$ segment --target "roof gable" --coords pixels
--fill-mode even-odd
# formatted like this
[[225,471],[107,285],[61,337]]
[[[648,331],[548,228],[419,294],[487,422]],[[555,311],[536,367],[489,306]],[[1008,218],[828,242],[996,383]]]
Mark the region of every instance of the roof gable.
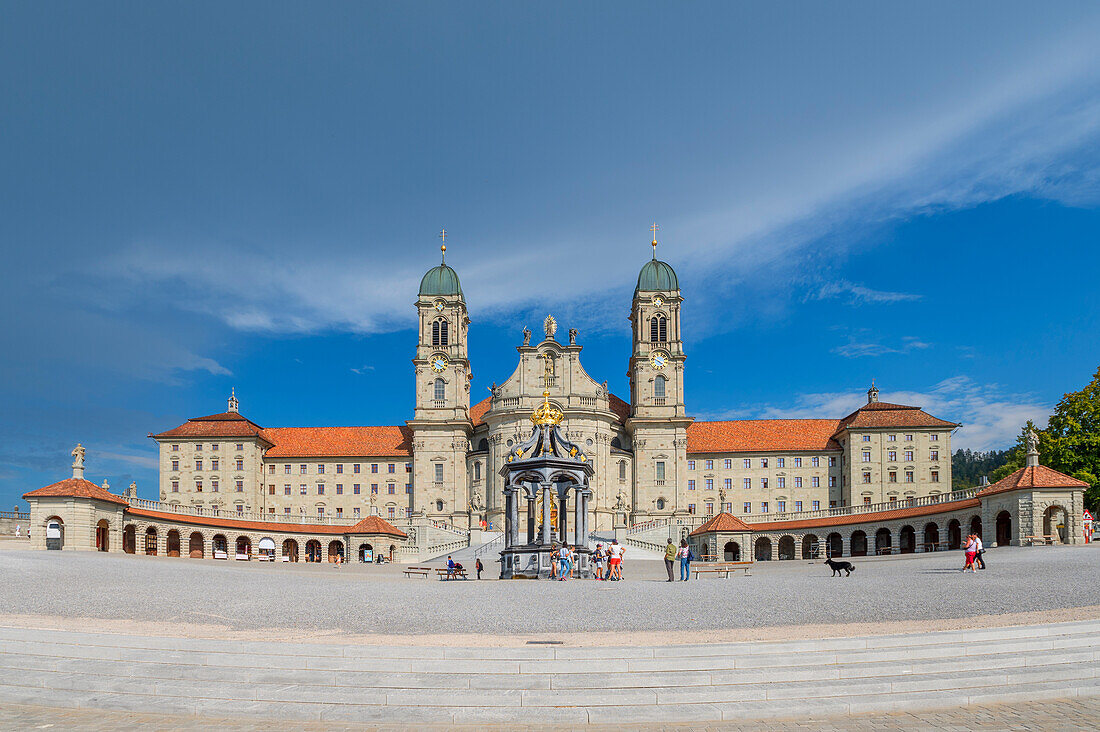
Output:
[[751,532],[752,530],[745,522],[738,518],[727,512],[721,512],[690,533],[689,536],[693,536],[713,532]]
[[977,493],[978,497],[982,497],[1019,489],[1050,488],[1088,488],[1089,484],[1042,465],[1023,467]]
[[126,506],[130,504],[125,498],[111,493],[102,487],[82,478],[69,478],[24,494],[22,498],[66,497],[89,498]]
[[837,431],[838,419],[780,419],[767,420],[695,421],[687,429],[687,453],[761,452],[785,450],[802,451],[838,450],[839,446],[831,437]]

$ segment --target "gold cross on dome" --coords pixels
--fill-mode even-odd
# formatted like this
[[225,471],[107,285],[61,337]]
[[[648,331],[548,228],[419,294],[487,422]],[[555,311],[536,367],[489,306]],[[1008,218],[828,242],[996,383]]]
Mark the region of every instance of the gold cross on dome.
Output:
[[443,256],[443,260],[445,263],[445,256],[446,250],[445,239],[447,233],[445,229],[441,229],[441,231],[438,236],[442,239],[441,250]]
[[659,229],[659,226],[655,222],[651,224],[651,231],[653,235],[653,241],[656,241],[656,233]]

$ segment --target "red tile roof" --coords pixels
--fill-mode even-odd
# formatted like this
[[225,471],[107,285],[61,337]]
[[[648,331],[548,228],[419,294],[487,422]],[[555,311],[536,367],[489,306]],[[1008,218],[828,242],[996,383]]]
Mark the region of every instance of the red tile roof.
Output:
[[838,419],[780,419],[770,420],[696,421],[687,428],[687,453],[753,452],[786,450],[791,451],[806,451],[839,450],[839,445],[831,439],[838,426]]
[[412,455],[411,446],[412,430],[405,426],[362,426],[358,427],[325,427],[269,428],[264,431],[264,436],[274,445],[266,453],[266,458],[333,457],[408,457]]
[[690,533],[690,536],[711,532],[750,532],[753,530],[744,521],[726,512],[721,512]]
[[122,505],[128,506],[129,502],[123,497],[113,494],[92,482],[82,478],[69,478],[24,494],[22,498],[66,497],[90,498]]
[[484,418],[485,413],[490,409],[492,397],[487,397],[471,407],[469,412],[471,421],[474,427],[485,423]]
[[340,535],[349,534],[379,534],[405,538],[406,534],[379,517],[371,516],[352,526],[342,526],[250,521],[234,519],[231,515],[214,517],[208,516],[197,516],[133,508],[126,510],[128,516],[217,528],[304,534]]
[[1018,489],[1043,488],[1062,488],[1067,487],[1088,488],[1089,484],[1042,465],[1024,467],[995,483],[979,491],[978,495],[982,497]]
[[900,428],[913,427],[930,427],[955,428],[960,424],[938,419],[928,414],[918,407],[881,402],[872,402],[864,405],[841,420],[836,432],[846,429]]
[[613,394],[608,393],[609,405],[610,410],[619,418],[620,422],[625,422],[630,416],[631,409],[629,404]]
[[263,428],[234,411],[219,414],[187,419],[186,423],[175,428],[161,433],[148,435],[153,438],[171,438],[178,437],[182,438],[201,437],[259,437],[265,440]]
[[980,500],[975,498],[919,506],[898,508],[870,513],[858,513],[800,520],[780,521],[750,524],[751,530],[757,532],[782,532],[789,529],[800,529],[837,526],[866,523],[873,523],[925,516],[980,507]]

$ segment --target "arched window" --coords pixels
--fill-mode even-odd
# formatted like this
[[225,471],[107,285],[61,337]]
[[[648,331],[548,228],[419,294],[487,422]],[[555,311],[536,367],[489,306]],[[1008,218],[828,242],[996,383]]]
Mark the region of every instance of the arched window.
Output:
[[447,320],[443,319],[438,319],[432,323],[432,346],[445,346],[449,344],[449,325]]
[[666,381],[665,377],[661,375],[656,375],[654,382],[654,396],[663,399],[666,395]]
[[619,464],[619,480],[625,480],[627,476],[627,464],[625,460],[620,460],[618,466]]
[[665,506],[665,500],[662,498],[658,498],[656,502],[656,506],[657,510],[664,510]]
[[481,480],[481,463],[477,460],[474,464],[474,480],[477,481]]
[[667,321],[664,315],[655,315],[650,320],[650,338],[652,342],[663,342],[667,341]]
[[441,378],[437,378],[434,382],[434,394],[433,398],[437,401],[441,401],[445,400],[445,381]]

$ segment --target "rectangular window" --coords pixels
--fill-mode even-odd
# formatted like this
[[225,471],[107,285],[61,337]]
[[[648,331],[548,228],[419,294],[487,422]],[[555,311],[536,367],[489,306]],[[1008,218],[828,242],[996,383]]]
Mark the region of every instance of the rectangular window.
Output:
[[830,476],[828,482],[829,487],[836,487],[836,477],[834,476]]
[[211,481],[211,488],[212,492],[219,492],[219,481],[215,479]]
[[318,474],[325,474],[325,465],[323,464],[319,464],[318,467]]
[[712,515],[714,512],[714,507],[713,503],[705,503],[705,515]]
[[240,458],[236,459],[236,470],[240,471],[245,469],[244,468],[244,463],[243,459]]
[[890,471],[888,475],[889,475],[889,482],[892,483],[896,483],[897,481],[897,471]]
[[342,495],[343,493],[343,485],[341,484],[336,484],[336,494],[338,495]]
[[307,495],[307,486],[304,484],[300,484],[300,495]]
[[273,484],[269,484],[268,489],[268,494],[271,495],[275,495],[275,485]]
[[897,497],[895,496],[890,496],[888,500],[889,500],[890,503],[896,503],[897,501]]
[[687,469],[692,471],[696,469],[695,462],[695,460],[688,460],[687,463]]
[[888,450],[888,461],[895,462],[897,459],[897,454],[896,450]]
[[412,493],[412,485],[411,483],[407,483],[405,487],[406,494],[411,495]]
[[813,476],[811,479],[811,486],[815,488],[821,487],[820,486],[820,478],[817,476]]
[[930,434],[929,436],[929,440],[932,441],[938,441],[938,435],[936,434]]
[[324,507],[318,507],[318,517],[323,518],[324,516]]
[[243,443],[237,443],[236,446],[236,450],[239,451],[243,451],[244,447]]
[[863,472],[862,475],[862,482],[865,484],[871,484],[871,472]]
[[388,472],[392,474],[393,473],[395,473],[395,465],[394,463],[390,463],[389,465],[388,463]]
[[689,515],[694,515],[696,511],[696,505],[692,503],[693,504],[688,504],[688,511]]
[[[274,474],[275,472],[275,465],[273,464],[269,464],[268,467],[268,473],[270,474]],[[213,461],[214,464],[214,468],[212,469],[217,469],[217,459]]]
[[896,441],[896,436],[895,434],[891,434],[887,436],[887,441],[893,442]]
[[862,451],[862,462],[867,463],[871,462],[871,451]]
[[936,483],[940,482],[939,481],[939,471],[931,471],[931,482]]
[[785,484],[785,477],[781,476],[777,478],[777,487],[778,489],[782,489],[786,487]]
[[870,496],[864,496],[863,498],[863,502],[865,505],[869,505],[873,502]]
[[236,490],[236,492],[243,492],[243,481],[241,480],[237,480],[235,484]]
[[835,467],[837,463],[837,459],[834,455],[833,457],[829,457],[829,460],[828,465],[831,467]]
[[307,465],[305,464],[300,464],[299,469],[299,474],[303,475],[307,474]]
[[766,490],[768,487],[768,481],[769,479],[765,477],[761,479],[761,488]]
[[816,500],[814,500],[811,504],[811,510],[815,511],[820,510],[820,501]]
[[325,489],[325,488],[324,484],[318,484],[317,487],[317,494],[320,495],[324,495]]
[[724,468],[727,469],[731,469],[732,467],[732,459],[726,458],[728,459],[724,459]]
[[905,471],[905,483],[914,483],[914,471]]
[[214,451],[218,451],[219,447],[218,443],[213,443],[211,446],[211,450]]
[[405,470],[408,474],[412,472],[412,467],[411,463],[406,463],[405,466]]
[[743,513],[747,514],[751,513],[751,502],[744,502],[743,507]]
[[239,504],[237,505],[236,506],[236,510],[237,514],[243,514],[243,512],[244,506]]
[[442,483],[444,478],[444,465],[441,463],[435,463],[434,468],[434,479],[436,483]]
[[198,442],[195,446],[196,451],[202,451],[203,449],[203,444]]
[[938,461],[938,450],[931,450],[930,453],[930,461]]
[[395,518],[395,507],[391,506],[390,505],[387,509],[388,518],[392,519]]
[[708,458],[705,462],[705,469],[708,470],[712,470],[713,468],[713,460]]
[[815,456],[811,458],[811,466],[814,467],[819,467],[819,458]]
[[743,468],[746,469],[750,469],[751,467],[751,459],[746,458],[744,459],[743,460]]
[[713,479],[709,478],[707,478],[705,482],[705,486],[706,490],[713,490]]
[[354,507],[353,510],[353,515],[356,519],[360,517],[360,507]]
[[291,485],[289,484],[284,484],[284,495],[288,496],[291,495]]
[[353,473],[358,474],[360,473],[360,464],[353,464]]
[[769,463],[767,458],[762,458],[761,461],[761,467],[763,468],[767,468],[769,467]]
[[195,462],[195,470],[200,472],[203,468],[203,464],[201,459],[197,459]]
[[284,467],[284,474],[288,475],[292,473],[292,468],[290,464],[285,464]]
[[761,512],[764,513],[768,513],[769,511],[769,506],[767,501],[761,503]]
[[[219,470],[219,460],[217,459],[212,459],[211,463],[212,463],[211,469],[216,471]],[[271,466],[272,468],[275,466]],[[270,471],[268,472],[272,472],[274,471]]]
[[695,490],[696,488],[694,479],[689,479],[688,482],[688,490]]
[[357,483],[353,485],[353,494],[356,495],[360,495],[361,491],[361,485]]
[[794,488],[803,488],[803,478],[800,476],[796,476],[794,479]]
[[751,489],[751,478],[744,478],[743,481],[743,488],[747,490],[747,489]]
[[912,462],[914,458],[914,451],[910,450],[905,450],[905,462]]
[[904,437],[905,441],[913,441],[913,435],[911,434],[906,434]]
[[665,463],[662,461],[656,461],[656,480],[662,481],[665,480]]
[[172,492],[179,492],[179,481],[174,479],[171,483],[172,487]]
[[730,478],[725,478],[723,483],[724,487],[724,489],[728,491],[733,489],[732,488],[732,479]]
[[344,510],[340,507],[336,507],[335,511],[337,517],[341,517]]
[[800,457],[795,457],[793,463],[794,461],[794,468],[798,468],[802,467],[802,458]]
[[171,447],[172,451],[177,452],[179,451],[179,444],[173,444]]
[[862,435],[862,441],[864,442],[868,442],[871,440],[871,436],[869,434],[866,434]]
[[778,500],[777,503],[777,512],[782,513],[786,511],[786,500]]
[[374,474],[378,473],[378,464],[371,464],[371,473]]
[[178,471],[179,469],[179,461],[177,460],[172,460],[172,470],[174,471]]
[[396,488],[395,484],[391,483],[387,485],[388,489],[388,494],[393,495],[395,495],[396,489]]
[[336,464],[335,468],[337,474],[342,474],[343,472],[343,464]]
[[291,508],[289,507],[285,507],[284,510],[284,514],[289,515],[291,512]]
[[378,493],[378,484],[374,483],[372,484],[371,485],[371,494],[373,495],[377,495]]
[[776,467],[779,468],[785,468],[785,458],[781,457],[777,458],[776,459]]

